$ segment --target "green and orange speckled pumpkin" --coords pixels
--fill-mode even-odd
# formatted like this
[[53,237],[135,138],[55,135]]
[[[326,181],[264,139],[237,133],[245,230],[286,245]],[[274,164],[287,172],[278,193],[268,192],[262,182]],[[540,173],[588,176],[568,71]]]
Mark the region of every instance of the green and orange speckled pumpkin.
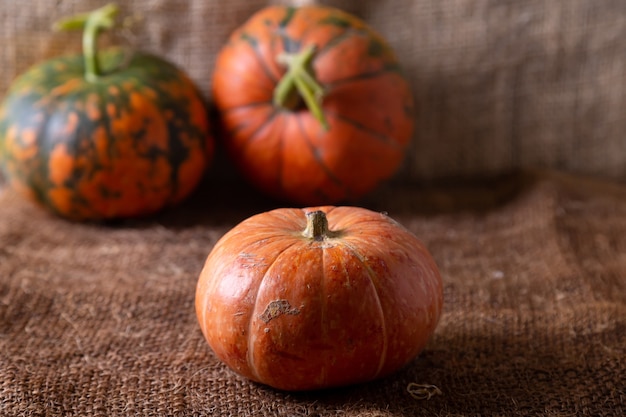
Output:
[[235,31],[218,55],[213,80],[213,97],[220,114],[226,145],[244,177],[263,192],[282,199],[304,205],[334,204],[339,201],[355,200],[371,191],[381,182],[395,173],[403,160],[414,129],[414,104],[411,90],[400,69],[399,62],[386,40],[355,16],[328,6],[291,7],[275,5],[262,9]]
[[207,110],[198,90],[186,74],[172,64],[156,56],[114,48],[99,52],[95,48],[99,29],[111,27],[117,10],[116,5],[109,5],[90,13],[64,22],[68,28],[84,27],[84,55],[57,57],[32,67],[12,84],[0,109],[0,164],[11,185],[63,217],[78,220],[97,220],[141,216],[149,214],[182,201],[196,187],[207,168],[213,153],[213,139],[210,133]]

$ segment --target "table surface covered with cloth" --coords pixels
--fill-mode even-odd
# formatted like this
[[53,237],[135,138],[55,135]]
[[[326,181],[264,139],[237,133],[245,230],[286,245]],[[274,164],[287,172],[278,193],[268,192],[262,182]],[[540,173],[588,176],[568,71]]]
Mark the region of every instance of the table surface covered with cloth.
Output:
[[[416,234],[428,246],[440,268],[444,283],[444,313],[433,338],[419,357],[396,374],[377,382],[319,392],[286,394],[240,378],[216,359],[200,332],[193,305],[196,281],[207,255],[218,238],[250,214],[272,208],[270,202],[220,194],[220,198],[200,192],[183,206],[150,219],[110,225],[76,224],[53,217],[6,190],[0,196],[0,411],[6,416],[80,415],[387,416],[420,415],[623,415],[626,410],[626,187],[554,174],[511,176],[485,185],[426,188],[381,188],[366,205],[372,209],[384,210]],[[423,389],[412,396],[412,388],[432,385],[425,400]]]

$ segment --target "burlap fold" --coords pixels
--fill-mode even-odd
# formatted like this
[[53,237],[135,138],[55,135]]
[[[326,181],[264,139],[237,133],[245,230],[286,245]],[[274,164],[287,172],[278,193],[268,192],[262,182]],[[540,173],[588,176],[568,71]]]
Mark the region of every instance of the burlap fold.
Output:
[[[521,175],[479,186],[424,188],[396,186],[382,189],[361,204],[377,210],[384,210],[419,236],[430,248],[441,269],[445,285],[445,312],[435,335],[423,353],[407,367],[386,380],[323,392],[295,393],[279,392],[240,378],[216,360],[200,333],[193,308],[195,284],[205,258],[218,238],[243,218],[277,204],[246,192],[229,197],[217,184],[206,183],[187,204],[152,218],[104,225],[70,223],[53,217],[6,190],[0,193],[0,416],[130,416],[330,416],[577,415],[622,416],[626,409],[626,188],[556,175]],[[418,391],[415,384],[433,385]]]

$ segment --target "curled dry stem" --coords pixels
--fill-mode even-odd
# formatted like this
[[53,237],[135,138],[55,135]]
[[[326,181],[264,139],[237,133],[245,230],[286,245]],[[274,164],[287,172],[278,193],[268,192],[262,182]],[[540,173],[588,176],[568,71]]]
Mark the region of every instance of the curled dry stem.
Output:
[[88,13],[83,13],[57,21],[53,27],[57,30],[83,30],[83,51],[85,66],[85,76],[88,81],[95,81],[101,74],[101,68],[98,60],[97,41],[99,33],[103,30],[113,28],[115,24],[115,18],[119,11],[118,5],[111,3]]

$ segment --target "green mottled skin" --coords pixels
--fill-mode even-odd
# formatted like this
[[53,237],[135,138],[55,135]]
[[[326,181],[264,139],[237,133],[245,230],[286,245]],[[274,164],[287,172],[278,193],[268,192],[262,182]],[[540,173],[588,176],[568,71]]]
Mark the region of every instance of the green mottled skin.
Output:
[[[103,219],[144,215],[180,201],[188,195],[197,184],[212,155],[213,141],[209,133],[206,110],[199,93],[186,75],[173,65],[155,56],[113,49],[100,54],[102,75],[92,82],[86,81],[83,55],[77,55],[54,58],[33,67],[15,80],[0,108],[0,167],[12,184],[61,216],[76,219]],[[60,157],[52,161],[52,154]]]

